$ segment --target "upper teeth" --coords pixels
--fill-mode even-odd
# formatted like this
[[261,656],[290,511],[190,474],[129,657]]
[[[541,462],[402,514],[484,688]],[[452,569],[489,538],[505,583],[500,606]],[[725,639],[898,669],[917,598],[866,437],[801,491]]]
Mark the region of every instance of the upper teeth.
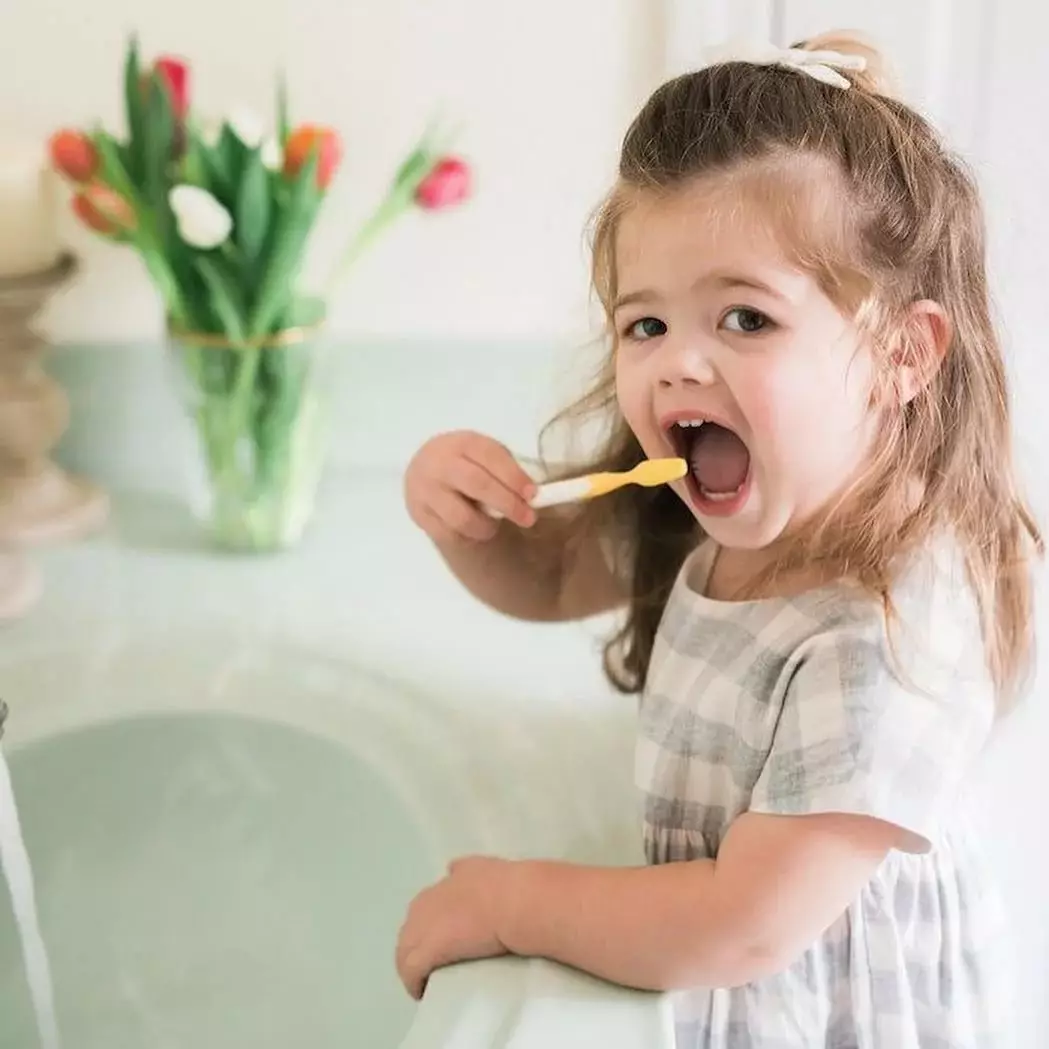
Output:
[[700,427],[707,421],[703,419],[691,419],[689,420],[679,420],[677,423],[678,426],[686,428],[693,427]]

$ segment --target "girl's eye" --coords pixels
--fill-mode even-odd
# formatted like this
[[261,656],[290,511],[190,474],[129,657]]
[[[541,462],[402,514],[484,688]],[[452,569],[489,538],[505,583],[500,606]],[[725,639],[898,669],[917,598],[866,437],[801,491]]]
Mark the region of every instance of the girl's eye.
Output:
[[748,334],[756,333],[767,329],[773,326],[773,322],[764,314],[759,311],[744,307],[738,307],[730,310],[722,320],[722,325],[728,330]]
[[666,334],[668,328],[664,322],[654,317],[645,317],[628,326],[625,333],[628,338],[640,341],[659,337]]

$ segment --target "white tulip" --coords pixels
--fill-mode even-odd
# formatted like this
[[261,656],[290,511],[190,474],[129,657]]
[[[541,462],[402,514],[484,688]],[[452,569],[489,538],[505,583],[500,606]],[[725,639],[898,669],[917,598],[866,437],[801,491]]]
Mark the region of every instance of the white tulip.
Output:
[[173,187],[169,195],[169,202],[176,219],[179,235],[189,245],[206,250],[215,248],[226,240],[232,228],[232,219],[229,213],[211,193],[199,187],[184,184]]
[[265,136],[265,127],[262,119],[255,111],[245,107],[237,107],[226,117],[226,122],[239,140],[249,149],[254,149],[260,146]]
[[277,171],[281,169],[283,165],[283,152],[279,143],[275,137],[269,137],[263,144],[260,152],[261,160],[265,167],[272,171]]
[[214,119],[209,119],[201,122],[199,129],[200,138],[207,147],[213,148],[218,145],[222,129],[222,122]]

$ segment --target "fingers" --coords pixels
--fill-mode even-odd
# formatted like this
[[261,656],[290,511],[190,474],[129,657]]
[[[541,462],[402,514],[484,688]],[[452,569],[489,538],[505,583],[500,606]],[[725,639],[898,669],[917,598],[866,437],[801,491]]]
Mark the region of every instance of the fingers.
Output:
[[499,529],[497,519],[503,518],[524,529],[536,522],[536,512],[529,504],[537,486],[516,461],[510,451],[497,441],[476,432],[460,431],[439,435],[428,442],[414,456],[405,473],[405,498],[411,518],[436,541],[450,541],[458,538],[481,542],[494,538]]
[[481,542],[485,542],[493,538],[499,528],[499,524],[468,499],[449,489],[442,489],[435,492],[429,499],[428,512],[437,528],[443,530],[447,537],[459,537]]
[[511,487],[504,477],[512,475],[512,471],[504,467],[501,476],[492,471],[486,464],[480,464],[473,459],[463,457],[450,465],[448,479],[450,486],[480,505],[497,513],[522,527],[530,527],[535,521],[536,513],[521,494],[525,486]]
[[403,957],[398,957],[397,967],[398,975],[408,994],[417,1001],[421,999],[424,993],[429,973],[421,963],[421,952],[412,952]]
[[469,443],[464,451],[465,456],[483,468],[512,492],[516,494],[526,503],[534,495],[537,486],[530,476],[521,468],[508,449],[494,441],[484,440]]

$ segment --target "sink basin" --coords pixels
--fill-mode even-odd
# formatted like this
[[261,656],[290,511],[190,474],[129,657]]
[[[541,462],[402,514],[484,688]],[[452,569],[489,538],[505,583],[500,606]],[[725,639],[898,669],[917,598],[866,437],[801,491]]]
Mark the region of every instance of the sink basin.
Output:
[[[396,1046],[411,1026],[414,1009],[394,976],[391,945],[411,894],[440,871],[437,859],[418,821],[378,772],[329,743],[294,729],[237,716],[196,713],[132,718],[71,732],[21,748],[9,759],[26,843],[34,865],[41,922],[55,984],[59,1026],[69,1046],[81,1049],[172,1045],[202,1049],[302,1045],[323,1049],[350,1046]],[[32,1046],[36,1034],[12,918],[0,908],[0,1005],[5,1045]]]
[[[392,964],[397,931],[412,895],[440,876],[449,858],[471,852],[616,864],[640,862],[630,764],[633,716],[627,706],[552,706],[461,692],[443,696],[359,670],[326,656],[290,649],[264,649],[210,636],[150,641],[128,639],[104,648],[54,650],[0,662],[0,692],[11,708],[3,739],[34,879],[64,1049],[433,1049],[564,1049],[590,1043],[606,1049],[672,1049],[672,1026],[665,998],[615,987],[544,960],[504,958],[453,966],[435,972],[418,1006],[403,992]],[[11,907],[0,893],[0,1045],[28,1049],[38,1044]]]

